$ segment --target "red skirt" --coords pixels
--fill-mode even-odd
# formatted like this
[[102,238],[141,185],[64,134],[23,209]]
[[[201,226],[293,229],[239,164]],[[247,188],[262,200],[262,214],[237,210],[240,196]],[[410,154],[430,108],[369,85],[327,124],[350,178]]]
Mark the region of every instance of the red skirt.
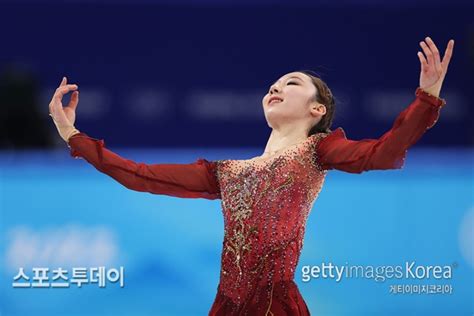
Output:
[[256,289],[253,295],[249,295],[242,303],[238,305],[218,290],[213,304],[209,312],[209,316],[251,316],[255,315],[282,316],[305,316],[310,315],[309,310],[294,281],[285,281],[283,282],[274,283],[270,289],[266,287],[262,288]]

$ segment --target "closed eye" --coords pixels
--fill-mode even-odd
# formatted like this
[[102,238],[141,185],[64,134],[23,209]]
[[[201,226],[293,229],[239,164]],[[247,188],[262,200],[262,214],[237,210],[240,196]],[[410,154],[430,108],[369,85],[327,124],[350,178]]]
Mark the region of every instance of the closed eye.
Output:
[[[288,85],[292,84],[293,85],[298,85],[298,83],[293,81],[289,81],[287,84]],[[270,93],[271,89],[271,87],[269,91]]]

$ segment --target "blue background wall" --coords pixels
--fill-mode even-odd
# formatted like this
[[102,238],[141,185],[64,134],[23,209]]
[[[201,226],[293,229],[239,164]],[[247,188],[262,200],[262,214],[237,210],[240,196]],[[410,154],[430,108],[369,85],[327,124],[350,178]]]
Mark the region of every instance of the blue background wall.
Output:
[[[207,315],[217,289],[220,268],[219,263],[223,234],[223,221],[220,209],[220,200],[181,199],[131,191],[98,172],[84,161],[71,159],[64,149],[48,153],[5,154],[0,157],[3,166],[2,177],[0,252],[3,256],[0,283],[1,315]],[[458,150],[414,149],[408,155],[404,169],[397,171],[374,171],[357,175],[331,171],[308,220],[305,242],[295,279],[312,313],[323,315],[466,315],[472,312],[474,253],[472,228],[474,223],[472,167],[473,150]],[[332,263],[336,265],[397,266],[412,261],[419,265],[454,265],[451,279],[393,279],[382,282],[360,278],[345,278],[340,283],[332,279],[314,279],[303,283],[302,267]],[[64,268],[104,266],[112,268],[125,267],[125,287],[110,283],[104,288],[91,284],[63,289],[13,288],[12,283],[21,265],[29,277],[33,276],[32,267]],[[147,162],[191,161],[200,154],[215,159],[231,156],[238,158],[249,157],[258,153],[258,149],[218,151],[195,148],[186,150],[132,151],[112,148],[125,157]],[[389,284],[439,284],[452,286],[453,294],[390,294]]]

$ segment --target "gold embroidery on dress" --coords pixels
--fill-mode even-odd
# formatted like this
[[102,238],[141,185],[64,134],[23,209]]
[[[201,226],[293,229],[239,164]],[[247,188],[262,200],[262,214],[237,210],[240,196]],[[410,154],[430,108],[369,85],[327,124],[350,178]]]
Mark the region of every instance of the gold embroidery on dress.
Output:
[[[232,236],[229,236],[225,250],[226,253],[233,253],[234,257],[234,261],[239,271],[239,280],[242,273],[241,259],[246,252],[251,251],[250,240],[251,236],[258,234],[257,227],[253,226],[247,231],[244,221],[252,215],[253,208],[260,200],[264,196],[268,193],[272,180],[276,175],[275,171],[278,167],[283,165],[287,157],[279,156],[274,159],[268,161],[272,162],[268,166],[269,173],[265,172],[259,175],[265,186],[256,199],[252,199],[252,193],[257,190],[260,183],[259,178],[256,174],[258,169],[251,163],[243,167],[245,169],[238,175],[245,179],[243,183],[235,183],[229,193],[228,197],[231,202],[230,210],[232,220],[237,222],[232,231]],[[276,193],[291,185],[294,181],[294,177],[290,174],[282,184],[269,192]]]
[[274,283],[272,283],[272,287],[270,293],[270,300],[268,308],[265,314],[265,316],[267,316],[269,312],[271,314],[269,315],[274,315],[270,310],[272,304],[273,292],[274,287]]
[[[291,149],[262,163],[255,160],[226,160],[218,161],[216,173],[221,189],[222,210],[224,217],[224,244],[222,257],[220,289],[239,306],[251,288],[258,285],[262,279],[272,283],[283,278],[293,277],[299,253],[303,246],[304,230],[311,203],[320,191],[326,170],[322,170],[317,152],[319,141],[326,135],[321,133],[309,136],[309,141],[300,146]],[[291,227],[283,227],[289,218],[293,223]],[[270,302],[266,315],[272,315]],[[296,260],[286,261],[294,255]],[[273,271],[277,266],[280,271]]]
[[289,178],[286,178],[285,182],[276,188],[275,189],[276,193],[277,192],[285,188],[286,187],[290,186],[294,181],[293,175],[290,174],[288,177]]
[[253,173],[254,171],[248,168],[243,173],[249,173],[249,175],[243,177],[245,181],[236,182],[233,187],[228,197],[230,201],[231,220],[236,222],[232,231],[232,233],[227,240],[227,244],[225,250],[226,253],[232,253],[234,256],[234,262],[238,268],[239,272],[238,279],[242,274],[241,260],[246,252],[251,251],[250,238],[258,233],[256,225],[248,228],[248,224],[245,223],[245,220],[249,219],[252,214],[253,210],[254,201],[252,197],[258,188],[259,182]]
[[235,257],[235,263],[239,270],[239,276],[243,275],[242,274],[242,269],[240,264],[240,260],[242,257],[245,251],[251,251],[251,246],[249,242],[247,242],[250,236],[256,232],[256,227],[252,226],[247,232],[246,227],[242,222],[238,222],[237,227],[233,231],[233,235],[228,240],[228,244],[226,248],[226,252],[232,252]]

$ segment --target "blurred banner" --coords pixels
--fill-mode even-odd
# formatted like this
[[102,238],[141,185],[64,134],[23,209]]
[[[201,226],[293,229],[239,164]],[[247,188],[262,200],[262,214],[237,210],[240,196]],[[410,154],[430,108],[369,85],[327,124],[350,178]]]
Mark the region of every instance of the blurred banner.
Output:
[[[419,42],[427,36],[431,36],[443,54],[449,39],[455,38],[455,54],[440,95],[450,103],[444,109],[437,126],[419,141],[421,145],[466,146],[473,144],[474,42],[473,6],[456,5],[441,7],[430,5],[389,8],[382,6],[301,6],[288,2],[273,6],[190,6],[124,3],[119,5],[74,2],[45,4],[3,5],[0,11],[3,44],[0,51],[1,87],[9,87],[13,82],[26,81],[27,87],[19,90],[23,99],[26,93],[35,95],[27,100],[33,102],[39,117],[52,134],[57,135],[47,115],[49,100],[64,74],[71,82],[79,85],[81,99],[77,112],[77,128],[97,138],[105,138],[110,145],[141,147],[172,146],[263,146],[270,132],[263,115],[261,100],[272,83],[287,72],[302,69],[311,69],[319,73],[328,84],[337,99],[334,127],[343,126],[349,138],[358,139],[380,137],[392,124],[397,114],[411,102],[418,84],[420,67],[418,58]],[[11,99],[0,99],[3,111],[1,121],[13,126],[23,124],[21,106],[9,107]],[[2,147],[14,147],[15,141],[10,140],[22,131],[0,133]],[[8,95],[16,101],[21,97]]]

